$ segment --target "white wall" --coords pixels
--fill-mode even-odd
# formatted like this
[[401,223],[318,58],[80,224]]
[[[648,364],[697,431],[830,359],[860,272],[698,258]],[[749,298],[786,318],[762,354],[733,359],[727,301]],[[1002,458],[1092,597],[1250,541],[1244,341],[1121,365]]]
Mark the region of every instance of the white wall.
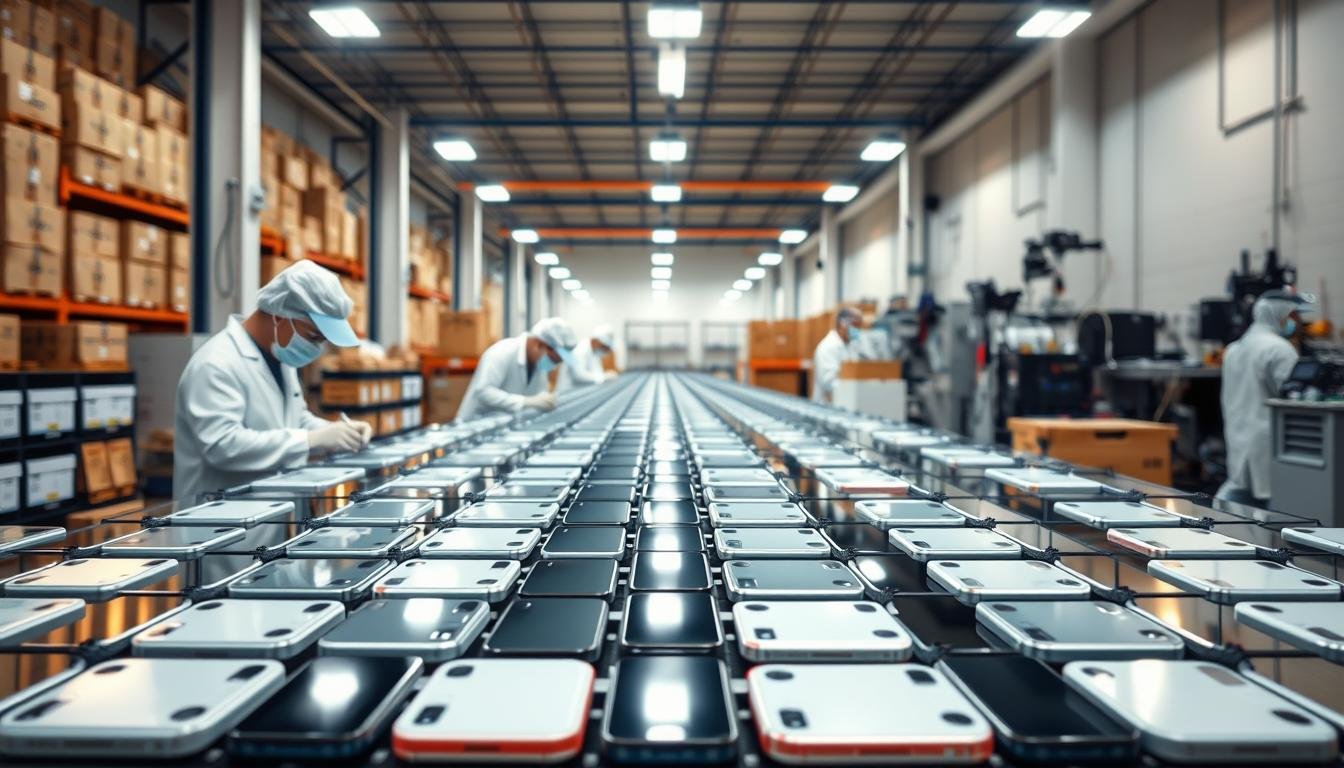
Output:
[[896,288],[893,284],[893,266],[897,258],[897,230],[899,194],[894,192],[882,196],[841,226],[841,249],[842,255],[841,278],[841,294],[846,300],[873,299],[883,305]]
[[836,302],[826,300],[824,269],[818,266],[818,240],[814,236],[796,255],[795,277],[797,288],[798,317],[806,317],[819,313]]

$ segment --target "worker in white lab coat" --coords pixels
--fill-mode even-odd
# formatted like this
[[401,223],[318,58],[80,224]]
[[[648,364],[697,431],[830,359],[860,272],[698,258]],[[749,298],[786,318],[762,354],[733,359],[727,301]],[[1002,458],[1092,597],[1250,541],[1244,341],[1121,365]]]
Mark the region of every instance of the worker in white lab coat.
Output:
[[558,318],[547,318],[534,325],[530,332],[503,339],[490,346],[481,356],[456,417],[458,421],[500,413],[517,413],[525,409],[552,410],[556,404],[556,396],[547,390],[549,371],[562,363],[567,366],[575,364],[572,351],[577,344],[576,334],[566,322]]
[[1271,496],[1270,473],[1272,456],[1271,415],[1266,399],[1276,397],[1299,358],[1298,352],[1289,339],[1301,325],[1301,314],[1309,310],[1313,297],[1278,290],[1264,293],[1252,307],[1253,323],[1239,339],[1228,346],[1223,357],[1221,403],[1227,452],[1227,479],[1217,492],[1217,498],[1262,507],[1267,507]]
[[357,346],[359,340],[347,321],[353,305],[336,275],[310,261],[300,261],[281,272],[257,293],[257,309],[246,317],[233,315],[224,329],[206,341],[192,356],[182,374],[177,388],[174,445],[174,494],[180,505],[192,505],[205,493],[221,490],[307,463],[310,454],[357,450],[371,439],[372,429],[365,423],[322,419],[307,410],[296,369],[317,360],[326,341],[341,347]]
[[813,379],[812,400],[821,403],[832,403],[834,395],[834,388],[842,362],[858,358],[857,350],[862,322],[862,315],[854,307],[842,307],[837,313],[834,328],[828,332],[815,349],[813,360]]
[[609,325],[599,325],[593,331],[591,336],[579,342],[573,353],[573,363],[562,366],[558,373],[557,392],[563,392],[601,383],[607,378],[608,374],[604,367],[604,360],[614,353],[614,333]]

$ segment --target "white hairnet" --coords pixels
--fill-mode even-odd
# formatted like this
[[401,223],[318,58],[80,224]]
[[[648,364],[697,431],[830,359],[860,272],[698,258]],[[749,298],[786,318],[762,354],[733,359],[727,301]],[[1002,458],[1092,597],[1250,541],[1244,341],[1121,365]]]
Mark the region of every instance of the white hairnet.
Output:
[[605,347],[610,348],[614,348],[614,334],[610,325],[602,324],[594,328],[592,332],[592,338],[596,340]]
[[1267,292],[1257,299],[1252,309],[1252,318],[1254,322],[1269,324],[1276,328],[1282,327],[1284,323],[1293,312],[1308,312],[1313,300],[1312,296],[1296,294],[1277,290]]
[[565,363],[572,364],[571,352],[577,344],[577,338],[575,333],[568,323],[557,317],[542,319],[532,327],[530,334],[536,337],[557,353]]
[[258,310],[280,317],[311,320],[332,344],[346,347],[358,345],[358,338],[346,320],[354,308],[353,301],[345,292],[338,277],[332,272],[308,260],[301,260],[280,272],[257,293]]

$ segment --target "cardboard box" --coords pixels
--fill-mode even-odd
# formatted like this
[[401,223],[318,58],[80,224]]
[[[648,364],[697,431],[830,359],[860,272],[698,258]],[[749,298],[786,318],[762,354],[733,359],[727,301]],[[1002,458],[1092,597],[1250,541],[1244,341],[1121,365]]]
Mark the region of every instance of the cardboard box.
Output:
[[378,435],[388,435],[400,431],[402,427],[401,410],[396,408],[378,411],[378,427],[376,431]]
[[122,190],[123,172],[122,159],[80,146],[66,144],[61,149],[62,163],[68,170],[72,179],[81,183],[102,188],[109,191],[118,191]]
[[123,161],[123,184],[128,188],[157,194],[163,186],[159,171],[159,154],[157,148],[157,132],[153,129],[139,124],[128,118],[121,118],[124,146]]
[[308,185],[308,165],[304,158],[294,153],[289,153],[279,158],[283,181],[290,186],[300,191],[306,190]]
[[0,129],[0,142],[3,146],[4,197],[22,198],[48,205],[55,205],[57,201],[57,184],[59,164],[59,142],[55,137],[6,123]]
[[75,102],[63,111],[63,121],[62,142],[68,145],[78,145],[116,157],[123,157],[125,152],[125,137],[124,120],[108,109]]
[[281,230],[290,229],[302,230],[303,226],[302,199],[302,192],[286,184],[282,184],[279,189],[279,212],[280,226]]
[[119,256],[119,222],[115,219],[81,211],[68,211],[68,222],[67,252],[72,255],[87,255],[115,259]]
[[56,90],[56,66],[53,58],[11,40],[0,40],[0,73],[15,77],[48,90]]
[[898,380],[902,378],[902,365],[900,361],[894,360],[849,360],[842,361],[837,378],[851,380]]
[[106,441],[110,477],[112,485],[117,488],[123,488],[137,485],[137,477],[134,453],[131,438],[125,437]]
[[166,266],[169,262],[168,232],[154,225],[136,221],[128,220],[121,222],[120,241],[120,257],[125,260],[137,261],[153,265]]
[[61,108],[55,91],[34,84],[15,76],[3,75],[0,79],[0,99],[4,99],[0,107],[5,115],[52,129],[61,129]]
[[93,68],[94,37],[93,28],[93,6],[82,0],[56,0],[50,4],[54,18],[58,66],[63,69],[67,67]]
[[122,263],[124,300],[127,305],[148,308],[156,308],[165,307],[167,303],[167,267],[152,265],[134,261],[126,261]]
[[339,185],[335,172],[325,160],[313,157],[309,161],[308,190],[323,189],[330,189],[339,192]]
[[75,104],[82,104],[97,109],[114,109],[120,89],[113,84],[84,68],[73,67],[59,71],[57,84],[62,108],[68,110]]
[[813,350],[803,350],[800,335],[802,326],[801,321],[793,319],[770,321],[749,321],[748,326],[748,358],[753,359],[789,359],[810,358]]
[[377,382],[369,379],[343,379],[323,378],[321,385],[321,400],[325,405],[348,406],[367,406],[373,404],[377,401],[378,389]]
[[60,293],[62,284],[62,259],[60,253],[47,251],[37,246],[5,244],[3,248],[4,260],[4,291],[55,296]]
[[48,56],[53,56],[55,52],[56,28],[54,15],[50,10],[25,0],[3,0],[0,4],[0,37],[12,41]]
[[259,285],[264,285],[269,282],[282,271],[293,263],[285,257],[265,255],[261,257],[260,266],[260,278]]
[[1007,425],[1012,435],[1013,451],[1043,455],[1086,466],[1112,470],[1120,474],[1164,485],[1170,485],[1172,478],[1172,444],[1179,432],[1174,424],[1124,419],[1073,419],[1038,417],[1016,417],[1008,419]]
[[133,87],[135,82],[136,43],[134,25],[106,7],[98,7],[95,11],[94,22],[95,40],[95,68],[97,73],[121,87]]
[[425,394],[424,398],[425,420],[430,423],[450,423],[455,417],[472,378],[471,374],[446,374],[427,377],[425,381]]
[[21,360],[20,353],[20,321],[18,315],[0,314],[0,367],[11,370],[18,368]]
[[175,232],[169,232],[170,266],[175,269],[184,270],[189,270],[191,266],[191,239],[189,233]]
[[188,270],[172,268],[168,270],[168,279],[167,302],[170,309],[180,312],[187,312],[191,302],[191,293],[190,274]]
[[751,385],[794,396],[805,396],[804,379],[799,371],[759,371],[752,374],[750,382]]
[[4,198],[3,217],[0,221],[0,228],[5,242],[20,245],[35,245],[55,253],[65,253],[65,235],[64,209],[50,205],[44,205],[20,198]]
[[313,248],[330,255],[337,255],[341,250],[342,229],[344,225],[345,201],[344,194],[332,188],[319,187],[306,190],[303,194],[303,210],[305,217],[313,217],[318,220],[320,239],[320,244]]
[[452,358],[478,358],[490,344],[488,320],[484,310],[467,310],[465,311],[443,311],[439,318],[439,338],[438,351],[441,356]]
[[88,254],[72,254],[68,262],[70,294],[75,301],[111,304],[123,304],[122,267],[118,259],[100,257]]
[[104,441],[91,441],[80,444],[81,468],[80,476],[82,489],[89,494],[97,494],[112,488],[106,445]]
[[[143,101],[143,120],[146,125],[156,127],[162,125],[185,134],[187,127],[186,104],[159,88],[152,85],[141,86],[140,95]],[[262,162],[264,172],[268,161],[274,170],[274,153],[266,152],[265,140],[263,142]]]
[[348,211],[342,211],[342,226],[341,245],[339,253],[344,257],[352,260],[356,259],[359,251],[358,236],[359,238],[358,216]]
[[118,116],[130,120],[136,124],[141,124],[143,120],[143,101],[140,96],[123,88],[119,88],[114,103],[114,107]]
[[126,324],[88,321],[73,321],[66,323],[39,321],[26,321],[21,326],[21,342],[24,359],[34,361],[40,367],[48,369],[71,369],[94,365],[105,367],[125,366],[127,359],[127,328]]
[[322,252],[323,248],[322,229],[320,221],[317,217],[311,216],[304,216],[302,231],[303,247],[306,252]]
[[189,145],[186,135],[165,125],[160,125],[154,128],[157,135],[157,146],[159,153],[159,172],[161,179],[161,194],[173,201],[185,202],[189,199],[190,189],[190,168]]

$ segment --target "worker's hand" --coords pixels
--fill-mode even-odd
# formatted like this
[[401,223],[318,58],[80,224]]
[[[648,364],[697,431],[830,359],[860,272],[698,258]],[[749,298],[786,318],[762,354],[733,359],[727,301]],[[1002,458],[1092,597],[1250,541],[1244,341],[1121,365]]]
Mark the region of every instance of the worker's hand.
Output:
[[543,411],[552,411],[556,406],[556,396],[550,392],[543,392],[538,394],[524,397],[523,402],[524,407],[531,408]]
[[[327,426],[309,431],[307,435],[311,451],[321,453],[352,452],[360,449],[365,441],[363,434],[356,423],[349,423],[334,421]],[[367,430],[369,425],[364,425]]]
[[372,426],[365,422],[361,421],[352,421],[351,424],[355,427],[359,434],[361,442],[361,447],[367,447],[373,436],[373,430]]
[[612,370],[604,372],[603,376],[604,380],[609,381],[618,377],[620,372]]

